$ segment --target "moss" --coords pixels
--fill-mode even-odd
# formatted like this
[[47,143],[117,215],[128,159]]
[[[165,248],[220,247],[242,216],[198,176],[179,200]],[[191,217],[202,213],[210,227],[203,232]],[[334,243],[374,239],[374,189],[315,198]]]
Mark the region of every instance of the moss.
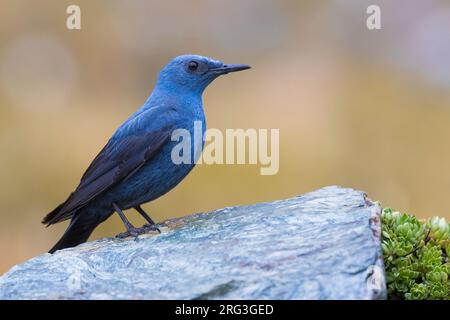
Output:
[[449,260],[450,246],[450,226],[444,218],[435,217],[421,222],[414,216],[398,212],[388,208],[384,208],[382,214],[382,248],[386,271],[386,277],[389,299],[450,299],[450,264]]

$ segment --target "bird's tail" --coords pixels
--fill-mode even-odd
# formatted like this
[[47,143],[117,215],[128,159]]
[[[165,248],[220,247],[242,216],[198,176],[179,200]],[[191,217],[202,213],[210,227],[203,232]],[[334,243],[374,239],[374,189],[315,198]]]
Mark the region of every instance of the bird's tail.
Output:
[[86,242],[93,231],[99,223],[93,220],[87,214],[83,215],[83,212],[78,212],[72,219],[68,227],[65,232],[61,238],[49,251],[49,253],[53,253],[58,250],[62,249],[76,246],[79,244]]

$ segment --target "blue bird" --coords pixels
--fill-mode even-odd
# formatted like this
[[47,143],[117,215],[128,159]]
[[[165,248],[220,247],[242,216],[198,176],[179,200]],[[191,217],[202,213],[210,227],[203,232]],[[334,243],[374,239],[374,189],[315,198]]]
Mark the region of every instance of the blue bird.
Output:
[[[65,201],[48,214],[41,222],[47,226],[70,219],[70,223],[62,238],[48,251],[52,253],[61,249],[75,246],[86,241],[97,226],[111,216],[114,212],[118,213],[127,230],[122,236],[135,236],[150,229],[157,229],[149,215],[141,208],[141,204],[151,201],[165,194],[177,185],[194,168],[195,160],[190,164],[175,164],[171,158],[172,149],[178,143],[170,138],[175,129],[184,129],[189,131],[192,137],[194,133],[194,121],[201,121],[204,134],[206,126],[202,102],[202,93],[211,82],[220,75],[251,68],[247,65],[237,64],[228,64],[198,55],[183,55],[175,58],[162,69],[153,91],[142,107],[127,119],[116,131],[85,172],[78,186]],[[128,220],[122,211],[131,208],[137,210],[148,223],[142,228],[136,228]],[[195,144],[195,139],[191,139],[191,150],[203,149],[203,141],[199,142],[201,146]]]

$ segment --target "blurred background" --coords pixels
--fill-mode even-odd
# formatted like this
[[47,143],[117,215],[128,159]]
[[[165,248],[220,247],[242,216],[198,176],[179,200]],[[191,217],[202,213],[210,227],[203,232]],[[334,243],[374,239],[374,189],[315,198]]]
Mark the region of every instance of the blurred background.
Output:
[[[365,190],[372,199],[423,218],[438,215],[450,218],[450,145],[450,3],[445,0],[402,0],[278,1],[260,0],[224,1],[206,0],[184,1],[64,1],[0,0],[0,274],[17,263],[48,250],[61,235],[67,225],[63,223],[46,229],[40,222],[43,216],[66,198],[77,185],[82,174],[118,125],[140,106],[151,91],[158,72],[172,57],[185,53],[202,54],[231,63],[246,63],[253,66],[252,70],[220,78],[205,91],[204,102],[208,125],[217,128],[280,128],[280,170],[276,176],[260,176],[258,166],[200,165],[175,189],[165,196],[144,206],[157,221],[221,207],[287,198],[330,185],[339,185]],[[95,231],[91,239],[114,235],[124,230],[120,219],[114,215]],[[366,29],[367,7],[375,3],[381,7],[382,31]],[[81,30],[67,30],[66,25],[66,7],[74,3],[81,7]],[[139,226],[144,222],[131,210],[128,217]]]

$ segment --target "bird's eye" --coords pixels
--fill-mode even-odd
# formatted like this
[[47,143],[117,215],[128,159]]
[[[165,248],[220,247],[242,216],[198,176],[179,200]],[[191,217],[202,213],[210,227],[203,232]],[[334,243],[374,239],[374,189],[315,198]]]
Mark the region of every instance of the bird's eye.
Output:
[[188,65],[188,69],[191,71],[194,71],[198,69],[198,62],[194,61],[190,61]]

